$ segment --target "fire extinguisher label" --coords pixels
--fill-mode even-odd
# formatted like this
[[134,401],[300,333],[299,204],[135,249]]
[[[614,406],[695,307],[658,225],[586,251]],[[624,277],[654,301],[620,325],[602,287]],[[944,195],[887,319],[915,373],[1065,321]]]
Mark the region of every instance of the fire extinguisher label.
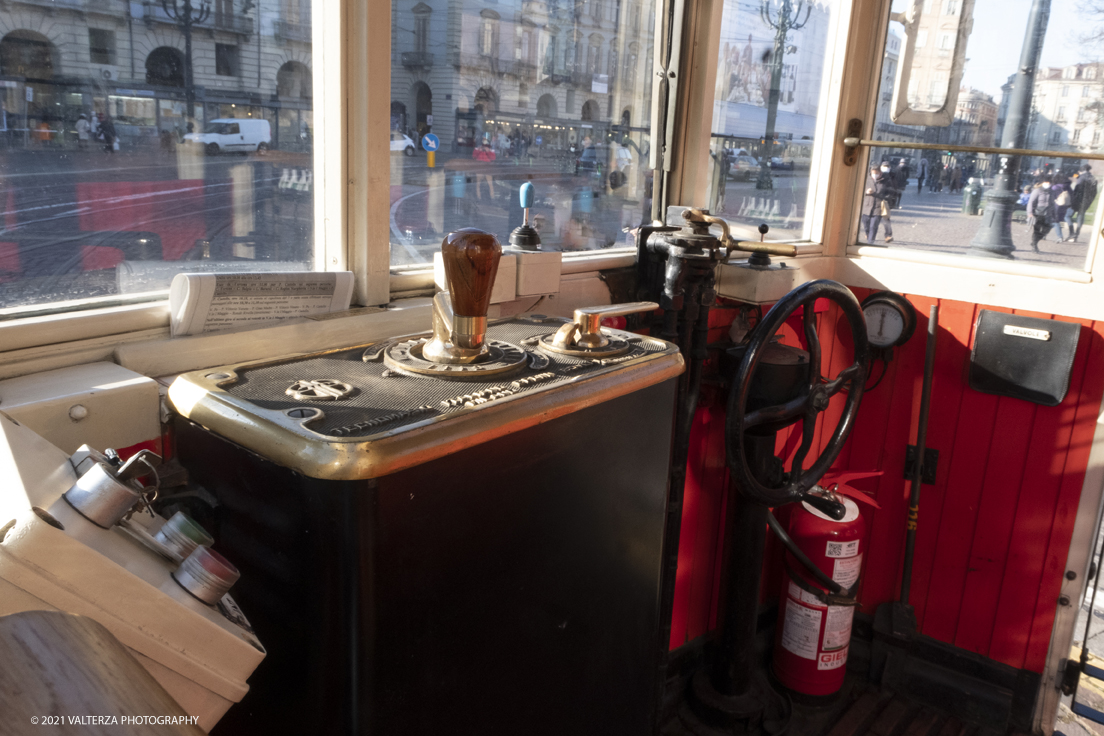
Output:
[[859,539],[844,542],[834,541],[828,541],[827,543],[825,555],[830,558],[847,558],[854,557],[859,554]]
[[845,649],[849,643],[852,626],[854,608],[850,606],[828,606],[825,624],[824,639],[822,649],[826,651]]
[[862,555],[846,558],[837,558],[834,562],[834,566],[832,576],[833,581],[838,583],[845,588],[849,588],[855,584],[859,578],[862,561]]
[[819,655],[817,665],[817,670],[834,670],[845,666],[847,658],[847,649],[828,652],[823,652]]
[[[783,648],[804,659],[817,660],[817,647],[820,631],[820,627],[823,609],[819,610],[806,607],[790,597],[786,602],[786,607],[781,642]],[[797,587],[791,583],[791,588]]]

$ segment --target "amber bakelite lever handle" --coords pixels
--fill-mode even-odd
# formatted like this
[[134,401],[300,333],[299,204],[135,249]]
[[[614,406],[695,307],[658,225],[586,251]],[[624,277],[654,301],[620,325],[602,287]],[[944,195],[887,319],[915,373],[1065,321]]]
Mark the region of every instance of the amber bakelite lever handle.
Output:
[[437,294],[434,300],[434,336],[424,349],[424,356],[431,361],[446,363],[461,363],[473,361],[483,353],[491,293],[502,252],[501,246],[493,234],[476,229],[467,228],[448,234],[442,243],[442,255],[448,291]]

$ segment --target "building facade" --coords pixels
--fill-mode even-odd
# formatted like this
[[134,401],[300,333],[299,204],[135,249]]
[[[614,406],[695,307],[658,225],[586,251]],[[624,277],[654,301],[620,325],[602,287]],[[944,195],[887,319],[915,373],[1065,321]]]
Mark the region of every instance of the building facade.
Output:
[[[312,119],[310,0],[186,0],[131,2],[127,0],[17,0],[0,9],[0,101],[3,105],[1,129],[12,146],[30,145],[75,146],[77,120],[81,114],[111,117],[123,146],[139,148],[181,135],[218,117],[260,117],[270,120],[274,147],[302,151],[309,147]],[[195,109],[187,111],[189,60]],[[191,59],[187,53],[187,35],[191,42]]]
[[443,151],[468,152],[482,140],[525,139],[527,150],[550,155],[610,138],[644,150],[650,145],[646,133],[650,113],[653,4],[636,0],[393,0],[391,126],[416,140],[429,131],[440,137]]

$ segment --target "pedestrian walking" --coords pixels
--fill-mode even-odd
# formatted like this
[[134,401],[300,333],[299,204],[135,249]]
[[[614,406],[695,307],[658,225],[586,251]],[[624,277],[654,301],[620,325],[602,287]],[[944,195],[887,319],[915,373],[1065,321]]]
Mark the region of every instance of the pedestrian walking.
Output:
[[901,206],[901,202],[904,192],[907,187],[910,176],[910,168],[903,157],[899,162],[897,169],[894,173],[895,175],[895,183],[896,193],[894,206],[898,208]]
[[1076,182],[1072,185],[1071,198],[1071,210],[1070,233],[1067,239],[1075,243],[1079,236],[1087,211],[1092,205],[1098,193],[1098,185],[1092,173],[1090,164],[1084,164],[1077,176]]
[[1063,181],[1059,180],[1053,183],[1051,187],[1051,192],[1055,207],[1055,217],[1053,226],[1059,243],[1064,242],[1065,238],[1063,231],[1063,223],[1066,219],[1067,214],[1070,210],[1070,204],[1071,200],[1067,185]]
[[889,204],[895,196],[896,190],[888,173],[878,166],[872,166],[870,172],[870,182],[864,194],[861,219],[863,232],[867,239],[867,243],[875,243],[879,226],[884,219],[885,231],[885,243],[893,242],[892,229],[889,213]]
[[480,185],[484,180],[486,183],[490,199],[494,200],[494,195],[493,180],[490,168],[492,164],[496,159],[496,155],[492,147],[489,134],[486,134],[479,145],[473,151],[472,159],[482,163],[482,165],[476,173],[476,195],[477,199],[481,199],[481,192]]
[[114,154],[116,142],[116,133],[113,122],[110,116],[105,116],[99,125],[101,139],[104,143],[104,151],[110,154]]
[[78,138],[78,148],[82,150],[87,149],[90,138],[91,125],[86,115],[82,113],[79,116],[75,126]]
[[1034,187],[1027,204],[1027,210],[1028,222],[1033,226],[1031,246],[1035,252],[1039,252],[1038,241],[1045,239],[1047,233],[1052,227],[1056,217],[1056,209],[1049,179],[1045,177]]
[[918,165],[917,192],[918,195],[922,193],[922,188],[927,177],[929,165],[927,158],[921,158]]

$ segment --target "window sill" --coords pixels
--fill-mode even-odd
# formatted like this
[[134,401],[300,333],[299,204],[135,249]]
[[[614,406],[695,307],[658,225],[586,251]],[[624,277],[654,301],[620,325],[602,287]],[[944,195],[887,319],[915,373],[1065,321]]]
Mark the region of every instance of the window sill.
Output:
[[1092,275],[1084,271],[1063,267],[1037,265],[1002,259],[968,258],[962,256],[935,252],[867,245],[856,245],[847,247],[847,255],[861,259],[874,258],[913,263],[920,263],[976,272],[1004,274],[1065,281],[1075,283],[1092,283]]

